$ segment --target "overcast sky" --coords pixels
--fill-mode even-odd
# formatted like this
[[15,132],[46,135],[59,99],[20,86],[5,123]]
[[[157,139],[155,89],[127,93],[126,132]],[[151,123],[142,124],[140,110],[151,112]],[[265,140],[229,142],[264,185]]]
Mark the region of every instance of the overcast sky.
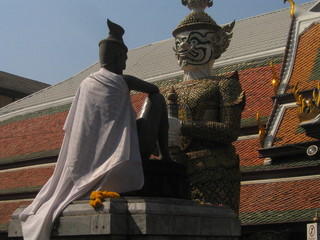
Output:
[[[124,39],[129,49],[135,48],[172,37],[171,32],[186,15],[190,12],[188,8],[182,5],[180,0],[0,0],[0,7],[1,11],[0,18],[0,70],[35,80],[53,84],[60,82],[75,75],[87,67],[98,61],[98,49],[97,45],[100,40],[106,37],[108,32],[106,22],[107,18],[123,26],[126,31]],[[280,9],[290,7],[289,3],[284,4],[282,0],[214,0],[214,5],[206,11],[219,25]],[[310,2],[310,0],[295,0],[296,4]]]

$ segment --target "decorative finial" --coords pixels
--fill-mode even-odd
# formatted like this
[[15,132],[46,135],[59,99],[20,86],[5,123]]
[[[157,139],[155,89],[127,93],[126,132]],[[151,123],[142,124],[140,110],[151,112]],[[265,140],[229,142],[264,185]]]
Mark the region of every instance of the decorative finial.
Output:
[[272,71],[272,87],[273,85],[275,96],[277,93],[280,82],[275,70],[275,68],[273,62],[273,58],[270,63],[270,67]]
[[314,89],[312,96],[312,98],[304,98],[300,92],[298,88],[298,83],[300,82],[297,82],[294,87],[293,90],[293,94],[296,100],[299,121],[302,122],[307,121],[313,119],[320,114],[320,84],[318,84],[318,87]]
[[292,0],[284,0],[284,3],[289,2],[291,6],[291,10],[290,13],[292,17],[294,17],[295,7],[295,2]]
[[211,7],[213,5],[213,1],[211,0],[182,0],[182,4],[186,6],[188,6],[189,9],[194,12],[202,12],[204,11],[206,7]]

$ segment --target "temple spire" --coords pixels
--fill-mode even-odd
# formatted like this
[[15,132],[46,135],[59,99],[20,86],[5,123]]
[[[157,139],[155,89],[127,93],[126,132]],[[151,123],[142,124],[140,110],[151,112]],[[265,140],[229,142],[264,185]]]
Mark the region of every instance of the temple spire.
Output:
[[213,1],[211,0],[182,0],[182,4],[189,7],[188,8],[193,12],[202,12],[204,11],[206,7],[211,7],[213,5]]
[[295,10],[295,2],[292,0],[284,0],[284,3],[289,2],[291,6],[290,14],[292,18],[293,16],[294,18]]

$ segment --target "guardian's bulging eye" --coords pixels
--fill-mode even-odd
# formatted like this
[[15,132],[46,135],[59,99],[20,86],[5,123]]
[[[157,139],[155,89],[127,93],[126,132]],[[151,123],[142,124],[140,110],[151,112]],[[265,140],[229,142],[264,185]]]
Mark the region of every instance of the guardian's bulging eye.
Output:
[[193,38],[190,42],[191,45],[197,45],[198,44],[198,40],[194,39]]
[[199,66],[207,64],[212,60],[212,51],[213,53],[212,45],[209,40],[215,32],[204,30],[202,31],[194,31],[188,32],[190,31],[183,32],[178,35],[175,40],[176,49],[174,49],[177,58],[180,66],[185,69],[186,67],[190,70],[191,66]]

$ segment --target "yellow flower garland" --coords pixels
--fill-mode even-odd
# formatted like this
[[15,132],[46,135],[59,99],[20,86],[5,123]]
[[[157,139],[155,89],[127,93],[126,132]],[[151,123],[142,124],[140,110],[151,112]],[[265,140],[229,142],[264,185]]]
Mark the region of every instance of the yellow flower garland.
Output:
[[102,206],[104,204],[101,202],[105,201],[105,198],[120,198],[120,196],[119,194],[115,192],[101,191],[93,191],[90,196],[90,205],[94,208],[98,208]]

